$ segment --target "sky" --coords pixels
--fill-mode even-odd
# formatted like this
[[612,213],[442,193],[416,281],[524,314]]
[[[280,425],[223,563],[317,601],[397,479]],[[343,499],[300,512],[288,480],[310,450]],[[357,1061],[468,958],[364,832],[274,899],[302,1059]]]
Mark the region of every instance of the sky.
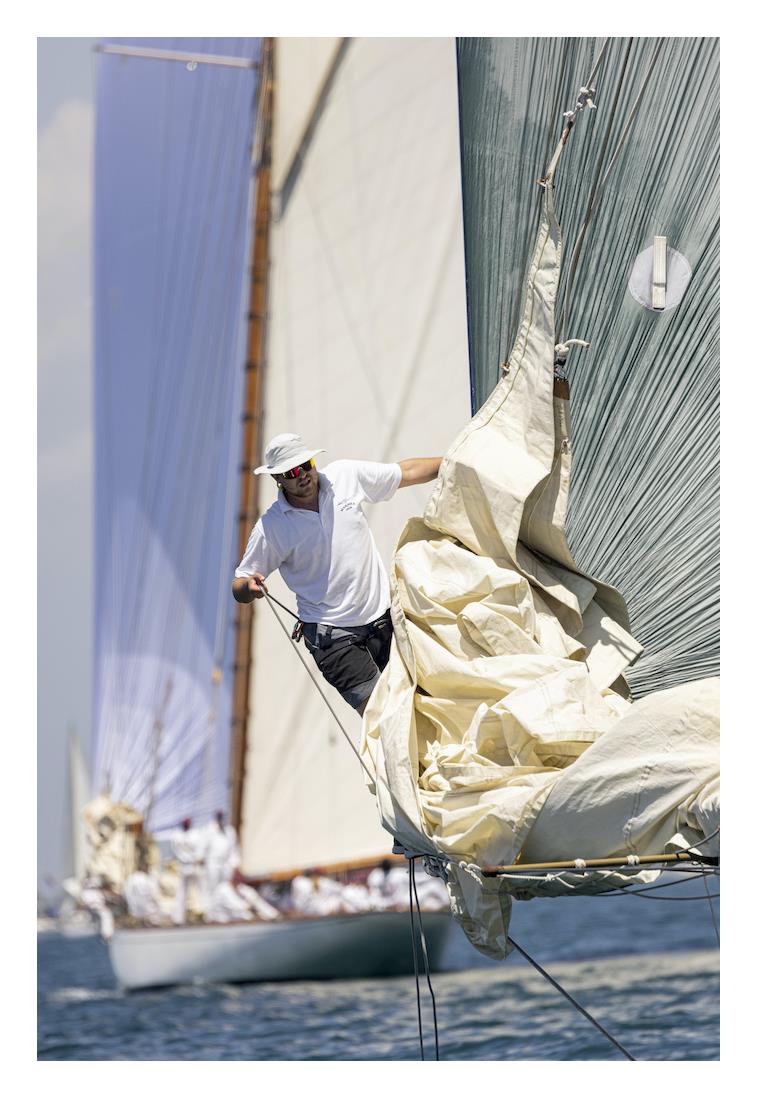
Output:
[[38,873],[41,878],[69,873],[70,814],[67,803],[67,731],[75,729],[87,753],[91,734],[92,595],[92,379],[90,270],[94,69],[93,38],[38,39],[38,501]]

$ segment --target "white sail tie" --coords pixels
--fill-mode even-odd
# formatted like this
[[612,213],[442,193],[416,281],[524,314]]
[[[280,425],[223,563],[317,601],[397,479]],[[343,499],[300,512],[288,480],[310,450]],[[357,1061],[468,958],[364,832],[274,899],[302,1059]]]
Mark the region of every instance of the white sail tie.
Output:
[[590,342],[582,339],[573,338],[564,342],[560,342],[555,345],[555,357],[559,360],[565,360],[567,357],[572,347],[579,346],[585,348],[590,347]]

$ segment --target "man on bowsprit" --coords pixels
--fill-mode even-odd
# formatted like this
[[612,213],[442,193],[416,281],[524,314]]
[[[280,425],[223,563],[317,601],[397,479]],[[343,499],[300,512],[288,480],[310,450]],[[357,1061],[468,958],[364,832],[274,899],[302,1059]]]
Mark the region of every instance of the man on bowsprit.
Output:
[[317,472],[313,458],[324,449],[310,450],[296,434],[281,434],[272,439],[265,450],[265,464],[255,469],[255,474],[271,474],[279,487],[279,497],[256,523],[231,586],[236,601],[246,603],[265,595],[265,578],[277,569],[296,597],[306,645],[325,678],[360,715],[389,657],[392,626],[389,610],[389,582],[361,505],[389,500],[398,488],[430,482],[436,478],[442,458],[413,458],[390,464],[339,459]]

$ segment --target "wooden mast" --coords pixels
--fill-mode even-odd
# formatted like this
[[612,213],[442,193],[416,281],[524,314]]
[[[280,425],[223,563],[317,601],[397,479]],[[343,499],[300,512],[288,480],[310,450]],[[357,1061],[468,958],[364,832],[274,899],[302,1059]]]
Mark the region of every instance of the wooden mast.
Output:
[[[253,158],[256,175],[251,264],[250,294],[245,372],[245,395],[243,409],[243,435],[240,465],[241,485],[238,521],[238,560],[242,557],[251,529],[258,517],[258,479],[251,471],[260,461],[261,443],[269,255],[271,148],[273,93],[273,38],[264,38],[262,50],[254,151]],[[239,833],[241,824],[249,709],[249,690],[252,662],[253,604],[236,604],[235,642],[229,790],[231,822]]]

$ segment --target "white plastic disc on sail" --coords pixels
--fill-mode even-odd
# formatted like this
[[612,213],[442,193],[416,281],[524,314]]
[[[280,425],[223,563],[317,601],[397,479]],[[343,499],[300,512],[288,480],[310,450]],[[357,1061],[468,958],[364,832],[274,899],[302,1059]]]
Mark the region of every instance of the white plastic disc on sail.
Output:
[[[669,246],[666,250],[666,270],[665,303],[659,311],[663,313],[668,312],[676,308],[683,298],[692,275],[690,264],[682,253]],[[639,253],[634,263],[628,282],[629,292],[637,303],[650,310],[654,309],[652,296],[654,245]]]

